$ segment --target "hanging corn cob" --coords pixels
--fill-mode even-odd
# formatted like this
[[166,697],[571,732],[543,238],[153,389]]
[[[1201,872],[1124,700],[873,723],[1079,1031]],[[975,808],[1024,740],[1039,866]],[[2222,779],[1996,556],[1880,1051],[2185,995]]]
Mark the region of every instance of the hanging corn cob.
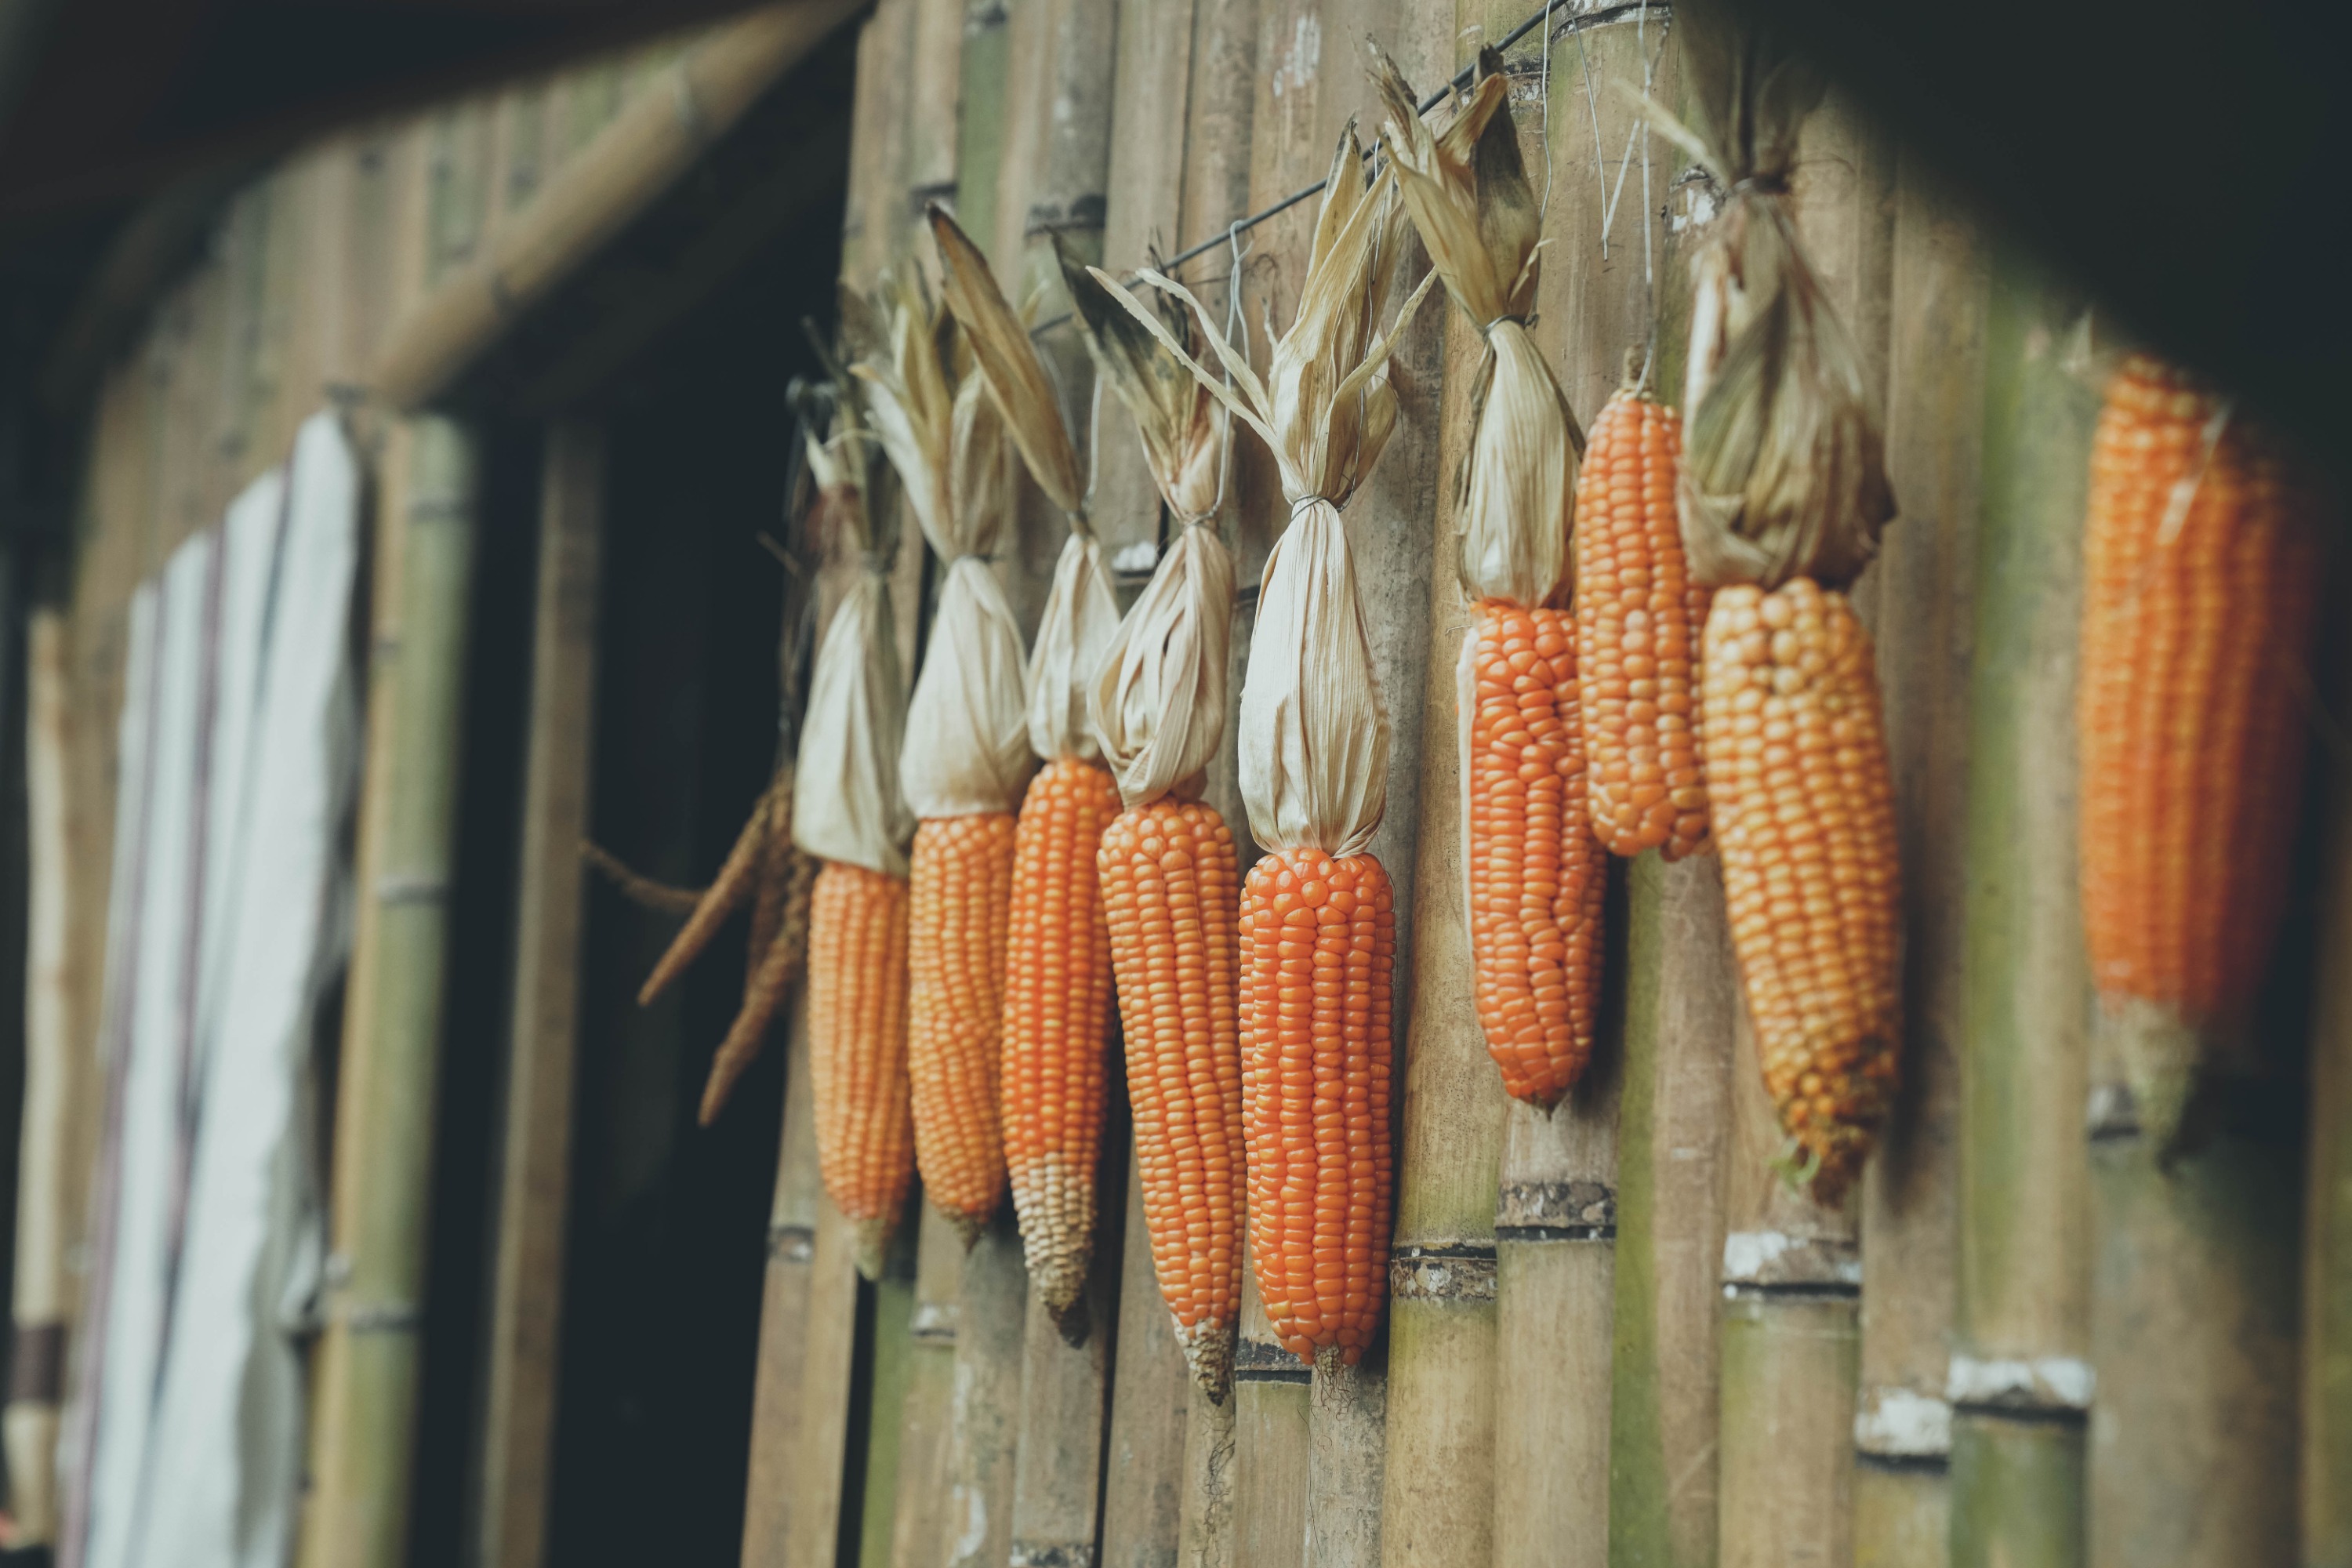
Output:
[[2239,1047],[2284,910],[2309,726],[2304,705],[2325,564],[2321,495],[2310,475],[2279,441],[2194,380],[2147,356],[2133,356],[2110,383],[2092,455],[2078,718],[2083,894],[2089,950],[2105,1023],[2121,1046],[2143,1127],[2161,1146],[2172,1143],[2200,1071]]
[[954,331],[911,268],[880,289],[887,335],[880,353],[858,365],[877,441],[903,479],[905,493],[927,540],[947,567],[926,658],[910,702],[898,777],[918,820],[910,876],[910,1062],[917,1157],[927,1196],[972,1243],[1004,1194],[1005,1166],[1000,1103],[1001,1030],[1017,803],[1032,766],[1024,718],[1020,626],[986,558],[1003,547],[1011,507],[1011,455],[1002,423],[975,371],[952,393],[943,353]]
[[1594,421],[1575,512],[1577,660],[1587,760],[1587,795],[1593,828],[1612,853],[1630,857],[1656,847],[1668,862],[1704,848],[1708,837],[1706,788],[1702,770],[1699,644],[1712,595],[1691,578],[1680,539],[1675,495],[1681,447],[1681,420],[1635,384],[1613,394]]
[[1389,730],[1339,510],[1369,472],[1395,425],[1397,400],[1385,371],[1396,337],[1433,279],[1414,290],[1386,335],[1374,331],[1407,238],[1406,213],[1391,179],[1367,184],[1352,123],[1339,139],[1322,201],[1297,320],[1275,347],[1263,382],[1181,284],[1147,270],[1146,281],[1189,302],[1234,389],[1190,355],[1150,310],[1098,270],[1096,279],[1273,449],[1293,520],[1267,560],[1240,716],[1238,763],[1254,837],[1268,851],[1248,875],[1242,903],[1244,1100],[1251,1258],[1274,1331],[1297,1355],[1356,1363],[1374,1337],[1384,1300],[1392,1200],[1391,978],[1395,914],[1388,876],[1366,847],[1384,812]]
[[1471,440],[1457,501],[1459,576],[1476,610],[1456,666],[1464,873],[1479,1020],[1508,1094],[1548,1110],[1572,1087],[1591,1052],[1600,987],[1606,857],[1588,816],[1584,742],[1570,595],[1569,527],[1582,437],[1556,378],[1527,331],[1538,286],[1538,205],[1524,174],[1498,56],[1482,53],[1479,81],[1444,133],[1433,136],[1418,114],[1415,94],[1388,58],[1375,49],[1372,72],[1389,108],[1382,132],[1402,196],[1445,288],[1486,345],[1473,399]]
[[1869,639],[1842,590],[1870,560],[1894,505],[1853,347],[1801,252],[1786,194],[1800,124],[1822,90],[1810,68],[1735,17],[1712,16],[1687,34],[1686,68],[1713,130],[1703,137],[1661,116],[1662,129],[1696,155],[1728,195],[1694,258],[1696,283],[1685,402],[1690,424],[1677,500],[1685,547],[1696,579],[1715,588],[1702,646],[1704,761],[1734,944],[1768,1087],[1790,1142],[1791,1176],[1826,1205],[1839,1202],[1865,1159],[1895,1088],[1901,1024],[1896,964],[1898,881],[1890,782]]
[[[1234,567],[1214,525],[1228,420],[1209,394],[1065,255],[1061,270],[1095,363],[1135,417],[1149,467],[1180,531],[1108,649],[1089,691],[1089,724],[1118,782],[1124,808],[1105,832],[1097,857],[1119,999],[1143,1211],[1158,1279],[1196,1384],[1219,1404],[1228,1392],[1240,1295],[1244,1154],[1236,1007],[1238,876],[1232,833],[1216,810],[1196,797],[1223,734]],[[1168,329],[1184,337],[1189,318],[1170,300]]]
[[818,651],[798,755],[792,834],[800,849],[821,861],[812,901],[808,1012],[820,1172],[826,1193],[857,1229],[857,1267],[876,1279],[914,1173],[907,1034],[908,887],[905,846],[913,827],[896,777],[905,717],[884,551],[864,503],[862,433],[851,430],[836,447],[810,442],[810,459],[864,552],[864,568],[835,613]]
[[1060,556],[1025,674],[1029,743],[1045,764],[1030,785],[1018,819],[1013,865],[1003,1038],[1003,1143],[1032,1283],[1058,1322],[1072,1328],[1092,1252],[1112,969],[1095,858],[1103,829],[1118,808],[1116,789],[1085,722],[1085,686],[1118,624],[1107,563],[1086,520],[1078,458],[1045,369],[978,250],[945,212],[934,205],[929,215],[941,259],[946,300],[968,341],[990,397],[1040,487],[1069,519],[1072,531]]

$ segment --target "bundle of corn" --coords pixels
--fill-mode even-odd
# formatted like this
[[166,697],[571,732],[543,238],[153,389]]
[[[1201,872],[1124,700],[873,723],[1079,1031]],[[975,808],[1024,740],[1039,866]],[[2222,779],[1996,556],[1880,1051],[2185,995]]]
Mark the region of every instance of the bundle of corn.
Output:
[[2200,1070],[2230,1066],[2263,975],[2285,900],[2308,728],[2304,704],[2324,573],[2323,495],[2304,466],[2276,439],[2191,378],[2143,355],[2131,358],[2110,383],[2092,455],[2078,712],[2082,878],[2088,944],[2105,1025],[2119,1040],[2143,1127],[2162,1147],[2173,1143]]
[[1790,1141],[1791,1177],[1824,1204],[1839,1203],[1867,1154],[1894,1091],[1898,1067],[1897,868],[1889,776],[1870,642],[1843,590],[1870,560],[1894,505],[1853,347],[1800,248],[1786,187],[1801,121],[1821,95],[1821,79],[1770,37],[1707,5],[1708,16],[1685,33],[1685,65],[1712,131],[1702,137],[1661,116],[1665,132],[1692,153],[1729,194],[1699,246],[1685,401],[1690,426],[1677,497],[1683,540],[1696,578],[1715,588],[1702,647],[1704,762],[1738,958],[1768,1086]]
[[1025,674],[1029,742],[1045,764],[1028,789],[1017,822],[1003,1021],[1003,1133],[1013,1191],[1033,1285],[1056,1321],[1073,1332],[1093,1243],[1111,984],[1109,945],[1095,859],[1102,831],[1118,808],[1117,792],[1086,723],[1086,686],[1119,620],[1106,563],[1084,515],[1084,488],[1077,456],[1045,366],[978,250],[945,212],[934,206],[929,215],[941,259],[947,303],[968,340],[989,395],[1041,489],[1069,518],[1072,532],[1060,556]]
[[1148,308],[1099,270],[1095,277],[1273,450],[1293,520],[1267,560],[1240,715],[1238,765],[1254,837],[1268,851],[1246,879],[1241,919],[1248,1234],[1260,1291],[1277,1336],[1305,1361],[1327,1354],[1353,1364],[1374,1337],[1385,1295],[1392,1194],[1391,982],[1395,914],[1390,880],[1366,847],[1384,812],[1389,729],[1339,510],[1369,472],[1394,427],[1398,403],[1386,371],[1396,336],[1428,290],[1426,279],[1384,335],[1375,331],[1409,233],[1404,207],[1392,178],[1368,184],[1352,122],[1340,138],[1327,183],[1297,319],[1273,347],[1268,376],[1262,381],[1182,286],[1148,270],[1144,280],[1189,302],[1234,389],[1192,357]]
[[1000,1038],[1017,803],[1032,767],[1024,721],[1021,630],[987,557],[1003,547],[1010,520],[1011,454],[1002,423],[975,371],[952,394],[946,358],[953,330],[911,268],[881,289],[887,331],[881,353],[852,368],[864,383],[875,437],[903,479],[906,497],[928,542],[947,567],[925,661],[912,696],[898,778],[918,821],[911,862],[909,1048],[917,1160],[928,1197],[972,1243],[1003,1195],[1005,1171],[1000,1106]]
[[1443,135],[1433,135],[1417,112],[1415,94],[1386,55],[1375,50],[1373,74],[1389,108],[1382,132],[1402,195],[1440,278],[1486,345],[1473,396],[1471,441],[1457,500],[1459,577],[1477,609],[1456,665],[1464,868],[1478,1016],[1508,1094],[1548,1110],[1570,1089],[1591,1056],[1599,1000],[1606,857],[1587,814],[1585,746],[1569,594],[1569,530],[1581,434],[1555,376],[1528,331],[1538,281],[1538,203],[1525,176],[1498,55],[1482,52],[1477,83]]
[[896,778],[905,718],[887,579],[887,561],[862,500],[863,457],[811,443],[811,458],[863,544],[866,567],[835,612],[818,650],[798,754],[792,834],[800,849],[822,862],[814,888],[810,936],[809,1028],[820,1172],[827,1194],[857,1229],[857,1267],[869,1279],[878,1278],[888,1239],[914,1176],[906,1008],[908,899],[905,847],[913,828]]
[[[1218,1404],[1228,1393],[1240,1292],[1242,1182],[1241,1066],[1236,1015],[1238,883],[1236,850],[1227,824],[1198,795],[1223,730],[1234,567],[1214,525],[1228,420],[1205,390],[1066,255],[1061,268],[1092,356],[1136,420],[1149,467],[1180,531],[1106,653],[1089,695],[1090,725],[1118,784],[1124,808],[1105,831],[1097,858],[1120,1005],[1142,1205],[1157,1275],[1196,1384]],[[1183,337],[1189,321],[1171,300],[1168,330]]]

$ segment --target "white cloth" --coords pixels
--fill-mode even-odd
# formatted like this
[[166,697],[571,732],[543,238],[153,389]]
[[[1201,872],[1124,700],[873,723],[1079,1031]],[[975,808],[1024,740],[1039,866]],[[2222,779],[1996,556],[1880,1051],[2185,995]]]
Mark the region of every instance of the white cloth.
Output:
[[132,700],[125,708],[123,823],[117,835],[116,935],[110,944],[109,1042],[116,1050],[99,1274],[91,1305],[97,1354],[83,1367],[81,1436],[89,1458],[61,1561],[89,1568],[278,1568],[289,1560],[302,1450],[302,1364],[282,1304],[313,1287],[320,1224],[301,1111],[319,1003],[342,960],[348,896],[341,849],[356,758],[350,623],[358,552],[359,468],[337,419],[321,413],[302,426],[290,464],[247,487],[220,525],[184,544],[138,607]]

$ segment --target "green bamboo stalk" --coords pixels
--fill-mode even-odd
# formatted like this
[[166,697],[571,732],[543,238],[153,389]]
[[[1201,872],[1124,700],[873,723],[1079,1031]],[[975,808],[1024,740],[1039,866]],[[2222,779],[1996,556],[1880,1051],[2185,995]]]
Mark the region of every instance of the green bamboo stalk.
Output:
[[2087,321],[2079,306],[2012,247],[1995,249],[1987,322],[1981,519],[1979,531],[1967,832],[1970,867],[1965,907],[1966,995],[1958,1180],[1959,1252],[1952,1369],[1951,1545],[1955,1568],[2073,1568],[2084,1561],[2084,1416],[2088,1402],[2088,1173],[2082,1131],[2090,998],[2074,857],[2074,706],[2087,441],[2099,397],[2085,363]]
[[2301,1492],[2302,1562],[2311,1568],[2352,1568],[2352,773],[2339,755],[2333,769],[2327,854],[2322,876],[2323,924],[2315,964],[2317,978],[2312,1043],[2312,1110],[2304,1245]]
[[476,445],[470,430],[448,417],[425,415],[404,423],[399,504],[386,522],[400,532],[396,607],[378,609],[370,700],[389,705],[387,722],[370,740],[391,748],[380,800],[363,801],[366,911],[354,963],[371,971],[363,1005],[348,1013],[336,1117],[333,1241],[325,1333],[320,1349],[312,1497],[301,1561],[338,1568],[396,1568],[404,1562],[415,1436],[447,918],[476,521]]

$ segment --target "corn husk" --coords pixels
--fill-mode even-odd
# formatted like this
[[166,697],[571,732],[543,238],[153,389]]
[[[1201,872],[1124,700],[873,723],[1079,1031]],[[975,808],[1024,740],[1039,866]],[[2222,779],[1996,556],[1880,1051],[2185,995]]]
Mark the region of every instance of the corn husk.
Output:
[[863,486],[864,464],[851,416],[845,411],[835,441],[808,440],[808,456],[823,512],[866,546],[863,570],[835,613],[817,652],[799,742],[793,815],[793,840],[809,854],[904,879],[909,871],[906,850],[915,826],[900,791],[897,766],[906,721],[885,559],[875,549]]
[[1457,500],[1459,576],[1472,600],[1496,598],[1532,606],[1553,601],[1563,590],[1570,565],[1569,526],[1582,435],[1560,385],[1528,331],[1539,271],[1539,207],[1524,171],[1498,55],[1482,52],[1479,80],[1444,133],[1433,135],[1418,112],[1414,92],[1387,56],[1375,50],[1373,75],[1390,110],[1382,131],[1404,202],[1448,293],[1485,339],[1486,349],[1472,395],[1472,434]]
[[[1234,583],[1234,563],[1213,522],[1230,417],[1209,392],[1056,244],[1057,256],[1090,356],[1136,421],[1149,468],[1181,531],[1157,564],[1152,579],[1122,622],[1095,676],[1089,696],[1089,723],[1128,807],[1140,807],[1170,794],[1194,798],[1223,737]],[[1181,340],[1192,333],[1191,319],[1173,300],[1161,295],[1161,324]]]
[[905,798],[918,817],[929,819],[1015,810],[1032,768],[1024,708],[1024,652],[1018,621],[985,557],[1002,548],[1013,502],[1010,447],[1000,418],[977,371],[968,372],[953,395],[940,350],[944,318],[911,270],[904,279],[887,279],[881,290],[888,315],[887,353],[851,367],[863,384],[875,437],[899,474],[924,536],[947,567],[925,661],[911,697],[898,772]]
[[[1148,466],[1173,518],[1181,527],[1205,520],[1218,507],[1221,467],[1231,420],[1213,394],[1112,298],[1085,268],[1068,254],[1056,237],[1055,250],[1089,355],[1137,423]],[[1171,298],[1160,294],[1160,323],[1197,359],[1202,346],[1194,341],[1190,316]]]
[[1072,532],[1059,558],[1025,672],[1029,743],[1039,758],[1097,761],[1100,753],[1087,719],[1088,681],[1116,631],[1119,619],[1108,565],[1085,514],[1082,470],[1053,383],[1020,319],[1004,298],[981,252],[944,210],[933,205],[929,216],[941,260],[946,302],[969,343],[980,376],[1033,478],[1068,518]]
[[1685,60],[1706,125],[1696,132],[1651,107],[1662,131],[1698,159],[1728,194],[1695,255],[1695,293],[1684,403],[1686,412],[1684,465],[1677,493],[1685,545],[1696,580],[1711,586],[1749,582],[1772,589],[1801,574],[1842,588],[1867,565],[1896,506],[1885,473],[1881,434],[1863,383],[1856,350],[1801,250],[1790,209],[1788,183],[1802,121],[1822,94],[1821,75],[1767,34],[1701,0],[1702,16],[1685,32]]
[[1385,333],[1376,330],[1407,240],[1406,213],[1391,176],[1368,184],[1352,121],[1340,137],[1322,200],[1297,318],[1274,346],[1264,380],[1226,342],[1202,303],[1174,280],[1147,269],[1143,281],[1188,303],[1233,388],[1185,350],[1150,308],[1097,268],[1093,275],[1115,299],[1272,449],[1294,519],[1271,552],[1261,582],[1257,626],[1241,700],[1237,763],[1254,837],[1267,849],[1313,847],[1341,856],[1363,852],[1383,816],[1390,731],[1339,510],[1365,479],[1395,426],[1396,396],[1386,372],[1396,339],[1434,279],[1424,279]]

